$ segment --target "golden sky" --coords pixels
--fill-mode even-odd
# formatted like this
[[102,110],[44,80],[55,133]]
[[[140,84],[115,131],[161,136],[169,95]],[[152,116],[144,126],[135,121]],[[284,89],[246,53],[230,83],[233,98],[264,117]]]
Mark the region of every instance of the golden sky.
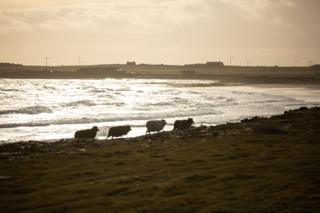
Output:
[[124,63],[128,60],[134,60],[140,63],[149,63],[182,64],[221,60],[227,64],[231,64],[246,65],[293,65],[295,59],[298,65],[306,65],[310,63],[320,63],[320,0],[53,0],[0,0],[0,62],[11,62],[27,64],[43,64],[45,55],[50,57],[49,65],[68,65],[77,64],[80,56],[83,64]]

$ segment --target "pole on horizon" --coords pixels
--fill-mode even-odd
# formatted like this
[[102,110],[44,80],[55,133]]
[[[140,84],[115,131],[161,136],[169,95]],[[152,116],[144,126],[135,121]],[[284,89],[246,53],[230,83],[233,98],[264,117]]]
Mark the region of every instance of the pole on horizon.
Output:
[[45,70],[47,73],[48,69],[48,61],[50,58],[46,56],[44,59],[45,59]]
[[294,65],[296,68],[298,60],[296,58],[294,61]]
[[231,67],[232,64],[232,56],[229,57],[229,63]]
[[81,66],[81,62],[82,58],[80,57],[78,57],[78,66],[80,67]]

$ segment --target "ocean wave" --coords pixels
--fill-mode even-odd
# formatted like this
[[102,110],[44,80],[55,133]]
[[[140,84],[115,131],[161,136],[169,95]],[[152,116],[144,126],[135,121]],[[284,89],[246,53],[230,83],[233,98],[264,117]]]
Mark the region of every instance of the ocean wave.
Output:
[[9,114],[33,114],[48,113],[52,113],[52,111],[49,107],[43,106],[29,106],[31,107],[26,107],[14,110],[4,110],[0,111],[0,115]]
[[104,89],[93,88],[95,89],[91,89],[90,92],[95,93],[104,93],[108,91]]
[[63,103],[60,105],[64,107],[68,107],[81,106],[79,105],[84,106],[93,106],[97,105],[92,101],[88,100],[78,100],[80,101],[75,101]]
[[170,112],[154,113],[147,115],[144,113],[139,113],[134,115],[124,116],[119,116],[99,118],[94,118],[64,119],[48,121],[33,122],[27,123],[16,123],[0,124],[0,129],[5,128],[28,127],[46,126],[53,125],[61,125],[84,124],[94,123],[113,122],[117,122],[128,121],[129,123],[133,121],[140,121],[158,119],[170,119],[175,118],[192,117],[217,114],[220,113],[216,111],[211,109],[210,110],[192,111],[183,111],[171,113]]
[[239,86],[243,84],[237,83],[232,83],[216,82],[211,82],[209,83],[169,83],[170,86],[175,87],[215,87],[232,86]]
[[9,92],[13,91],[14,92],[19,92],[22,90],[16,89],[9,89],[1,88],[1,91]]
[[6,128],[10,128],[25,127],[33,127],[48,126],[51,124],[49,123],[12,123],[8,124],[0,124],[0,129]]
[[43,88],[47,90],[56,90],[58,89],[54,86],[50,85],[43,85]]

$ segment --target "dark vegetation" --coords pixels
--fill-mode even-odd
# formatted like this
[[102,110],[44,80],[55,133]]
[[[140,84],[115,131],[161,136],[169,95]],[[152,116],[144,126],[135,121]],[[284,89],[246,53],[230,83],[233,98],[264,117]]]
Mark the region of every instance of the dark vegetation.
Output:
[[320,108],[303,108],[270,118],[251,118],[238,123],[231,123],[212,127],[202,126],[183,131],[164,132],[128,139],[102,140],[79,139],[75,140],[61,140],[55,143],[25,142],[10,144],[0,146],[0,212],[138,212],[287,212],[317,212],[320,208],[320,142]]
[[316,71],[320,71],[320,64],[315,64],[317,65],[313,65],[312,64],[311,69]]
[[103,67],[97,66],[99,67],[84,67],[80,68],[72,74],[79,76],[90,77],[97,77],[118,76],[122,76],[127,74],[125,71],[120,69],[121,68],[113,67]]

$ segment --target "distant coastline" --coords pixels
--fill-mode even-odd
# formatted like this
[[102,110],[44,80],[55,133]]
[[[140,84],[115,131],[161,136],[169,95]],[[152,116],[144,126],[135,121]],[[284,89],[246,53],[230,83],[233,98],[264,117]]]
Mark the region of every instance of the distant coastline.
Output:
[[108,64],[104,65],[76,66],[27,66],[16,64],[1,63],[0,66],[0,78],[31,79],[90,79],[113,78],[139,78],[143,79],[147,78],[162,79],[200,79],[217,80],[234,83],[239,82],[257,84],[265,83],[294,84],[320,84],[320,71],[317,65],[309,67],[290,67],[268,66],[217,66],[209,64],[172,65],[128,64]]

